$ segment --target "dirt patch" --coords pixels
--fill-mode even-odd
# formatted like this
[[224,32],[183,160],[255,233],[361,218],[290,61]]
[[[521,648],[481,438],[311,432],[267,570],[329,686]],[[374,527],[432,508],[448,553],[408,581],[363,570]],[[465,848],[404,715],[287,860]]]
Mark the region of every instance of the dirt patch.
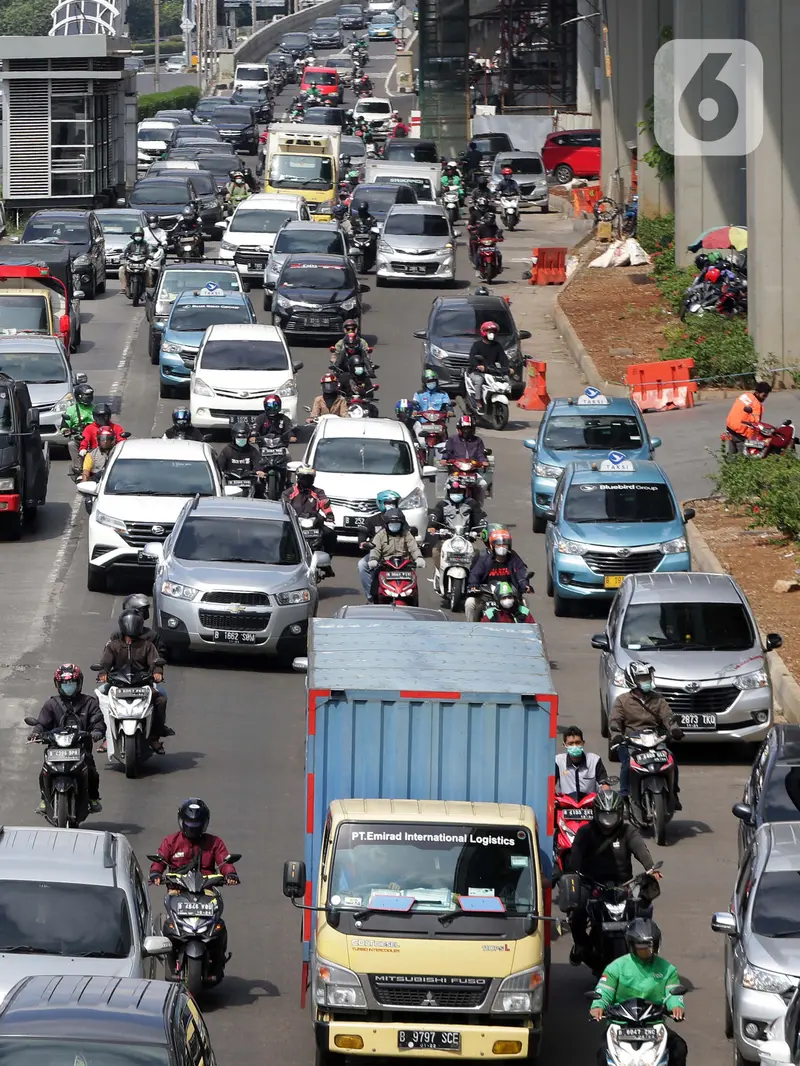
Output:
[[796,542],[773,530],[751,529],[752,514],[730,506],[719,500],[705,500],[694,503],[697,510],[695,525],[728,573],[736,579],[746,593],[763,632],[780,632],[784,642],[779,654],[796,680],[800,681],[800,591],[785,593],[772,591],[777,580],[799,580],[800,550]]

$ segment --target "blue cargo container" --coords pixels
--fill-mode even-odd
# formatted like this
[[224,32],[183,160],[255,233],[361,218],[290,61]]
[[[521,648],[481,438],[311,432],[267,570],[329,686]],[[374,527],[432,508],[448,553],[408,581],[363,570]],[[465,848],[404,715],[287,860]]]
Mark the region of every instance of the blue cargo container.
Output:
[[[543,874],[549,875],[552,853],[554,773],[558,700],[550,673],[547,652],[538,626],[508,626],[487,624],[377,621],[315,618],[310,627],[307,687],[306,796],[305,860],[308,873],[308,904],[316,890],[316,864],[329,803],[337,799],[421,799],[522,804],[532,807],[537,818]],[[307,911],[304,926],[304,959],[308,959],[311,917]]]

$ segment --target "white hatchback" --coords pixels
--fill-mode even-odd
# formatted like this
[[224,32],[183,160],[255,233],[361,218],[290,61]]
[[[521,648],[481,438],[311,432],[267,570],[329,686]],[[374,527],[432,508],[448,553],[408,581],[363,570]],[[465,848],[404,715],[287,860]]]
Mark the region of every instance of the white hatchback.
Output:
[[312,221],[306,200],[300,195],[263,193],[251,196],[238,207],[230,218],[217,223],[217,227],[223,231],[219,255],[221,261],[235,265],[241,277],[244,291],[248,291],[252,282],[262,280],[266,263],[277,233],[287,220]]
[[295,372],[302,368],[303,363],[293,363],[287,342],[281,329],[273,325],[254,324],[219,324],[209,327],[205,332],[190,381],[190,407],[193,424],[200,428],[225,428],[239,418],[263,413],[263,399],[273,392],[281,398],[282,412],[295,423],[298,399]]
[[[334,516],[336,534],[341,540],[358,541],[357,528],[377,512],[376,496],[383,490],[396,490],[401,498],[400,505],[410,526],[416,528],[416,539],[420,544],[425,537],[428,513],[425,480],[435,478],[436,467],[420,467],[411,434],[405,425],[395,420],[380,418],[360,420],[328,415],[320,418],[307,448],[303,461],[317,470],[316,482],[329,497]],[[290,463],[290,468],[296,468],[299,463]]]

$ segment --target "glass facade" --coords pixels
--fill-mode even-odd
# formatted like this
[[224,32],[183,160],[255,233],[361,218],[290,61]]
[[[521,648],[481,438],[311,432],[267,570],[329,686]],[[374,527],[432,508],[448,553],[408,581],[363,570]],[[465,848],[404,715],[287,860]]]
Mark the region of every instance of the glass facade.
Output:
[[435,139],[443,156],[453,157],[464,151],[469,138],[469,66],[468,62],[470,23],[469,18],[469,0],[419,0],[420,91],[419,96],[422,115],[422,136]]
[[104,87],[96,85],[94,95],[76,95],[72,93],[60,93],[58,83],[54,81],[51,93],[51,193],[54,197],[84,196],[94,194],[114,184],[112,164],[110,97]]

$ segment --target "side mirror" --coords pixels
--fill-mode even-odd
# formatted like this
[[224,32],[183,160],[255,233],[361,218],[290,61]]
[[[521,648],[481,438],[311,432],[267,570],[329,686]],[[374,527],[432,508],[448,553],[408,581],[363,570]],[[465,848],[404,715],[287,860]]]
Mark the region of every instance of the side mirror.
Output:
[[305,863],[302,861],[294,861],[290,860],[284,863],[283,876],[283,894],[290,899],[295,899],[302,898],[305,893],[307,879]]
[[526,439],[523,443],[524,447],[531,450],[536,450],[538,442],[538,438],[536,439],[530,438],[532,439]]
[[228,218],[215,222],[215,228],[222,229],[226,229],[229,223],[229,219]]
[[556,516],[555,513],[555,509],[549,508],[544,511],[544,516],[546,520],[550,522],[554,521]]
[[363,284],[359,284],[359,292],[364,293],[371,291],[371,286],[361,283]]
[[738,937],[738,923],[735,916],[730,912],[716,912],[713,916],[711,922],[711,927],[713,931],[725,934],[732,937]]
[[316,551],[312,553],[311,564],[315,569],[323,569],[330,566],[332,561],[330,556],[328,553],[321,551]]
[[528,330],[523,329],[518,331],[518,337],[520,341],[527,340],[532,337],[532,333]]
[[226,485],[224,488],[224,496],[229,497],[238,497],[242,495],[243,491],[243,486],[233,485]]
[[652,449],[658,448],[662,446],[662,441],[660,437],[652,437],[650,440],[650,444]]
[[142,949],[145,956],[164,956],[170,953],[172,949],[171,941],[166,936],[146,936],[143,941]]
[[435,478],[438,472],[437,468],[433,466],[429,466],[425,465],[422,470],[422,477],[425,479],[431,479]]
[[12,236],[8,238],[8,239],[10,243],[17,244],[21,243],[21,238],[16,236]]
[[79,300],[84,298],[85,294],[83,290],[79,289],[73,290],[73,295],[74,299]]
[[29,716],[24,718],[24,723],[30,726],[35,726],[38,724],[37,719]]
[[295,373],[303,369],[304,365],[305,364],[301,361],[302,362],[293,363],[293,370]]
[[783,641],[782,636],[777,633],[768,633],[766,637],[766,651],[771,651],[782,647]]
[[687,522],[691,520],[695,517],[696,513],[695,509],[691,507],[686,507],[688,508],[684,508],[683,515],[684,521]]
[[461,230],[457,229],[453,229],[452,233],[454,238],[459,238],[461,235]]
[[118,198],[116,202],[116,206],[119,207],[124,207],[126,206],[126,202],[125,198]]
[[40,411],[36,408],[31,408],[28,412],[27,420],[29,429],[32,430],[38,429],[40,424]]
[[87,383],[88,379],[86,373],[80,372],[74,375],[74,384],[83,384]]
[[610,651],[610,644],[606,635],[602,634],[592,635],[590,639],[591,645],[594,649],[607,652]]
[[749,826],[754,826],[755,822],[752,806],[744,802],[737,802],[732,807],[732,812],[734,816]]
[[164,555],[163,544],[159,542],[151,542],[144,545],[144,546],[141,550],[141,554],[147,557],[159,561],[163,561]]
[[427,340],[427,330],[418,330],[413,332],[413,336],[418,339]]
[[85,482],[80,482],[76,485],[76,489],[79,494],[89,497],[93,497],[97,495],[98,489],[98,484],[93,481],[87,481]]
[[125,431],[121,434],[121,438],[125,440],[129,439],[132,435],[130,431]]
[[242,858],[242,853],[229,853],[226,858],[226,862],[233,864],[239,862]]
[[308,669],[308,657],[297,657],[293,659],[292,668],[297,672],[306,673]]

